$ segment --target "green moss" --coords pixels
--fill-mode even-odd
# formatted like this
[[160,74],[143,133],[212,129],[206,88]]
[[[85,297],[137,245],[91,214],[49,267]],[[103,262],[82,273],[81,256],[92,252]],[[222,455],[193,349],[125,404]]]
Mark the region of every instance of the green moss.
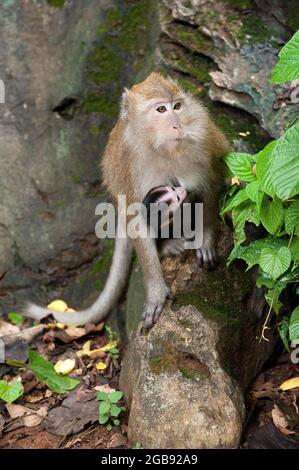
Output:
[[[100,259],[96,261],[92,269],[90,270],[90,274],[94,276],[100,274],[102,274],[107,271],[110,267],[112,259],[114,248],[114,242],[113,240],[105,239],[106,240],[102,240],[103,248],[103,255]],[[99,290],[103,289],[104,285],[104,280],[98,279],[97,279],[94,284],[96,289]]]
[[228,4],[234,8],[235,9],[240,11],[244,10],[248,10],[256,8],[256,6],[253,2],[252,0],[224,0],[224,2]]
[[178,321],[180,324],[186,328],[191,329],[193,329],[194,326],[193,323],[188,320],[183,318],[179,318]]
[[[203,100],[205,104],[211,113],[216,124],[225,134],[231,143],[237,140],[245,140],[246,142],[247,151],[254,153],[264,147],[270,140],[269,135],[261,127],[257,120],[253,116],[246,112],[221,103],[213,102],[208,98]],[[246,136],[243,135],[245,132]]]
[[211,76],[210,78],[209,72],[211,69],[211,65],[212,61],[207,58],[203,57],[185,54],[185,57],[182,57],[174,61],[174,66],[184,73],[188,73],[194,77],[201,82],[206,82],[211,81]]
[[91,127],[90,131],[93,136],[96,137],[103,132],[106,128],[106,126],[102,124],[100,125]]
[[270,28],[266,27],[259,16],[254,12],[242,17],[242,26],[234,32],[241,43],[246,43],[255,44],[264,42],[271,39],[273,33]]
[[89,93],[86,97],[83,103],[82,108],[83,112],[88,113],[93,113],[91,112],[100,113],[104,113],[112,117],[116,116],[118,112],[118,103],[112,94],[112,96],[104,95],[100,95],[96,93]]
[[112,82],[119,79],[121,69],[123,65],[123,61],[117,54],[112,51],[106,46],[102,46],[97,48],[93,53],[91,57],[92,62],[96,66],[94,70],[90,71],[88,79],[95,84],[99,84]]
[[171,36],[172,36],[180,43],[189,49],[198,52],[204,53],[209,55],[213,49],[213,43],[198,29],[188,28],[188,26],[183,25],[179,25],[170,25],[168,29]]
[[151,357],[149,363],[151,369],[154,374],[160,374],[166,372],[174,372],[179,371],[182,375],[184,377],[188,379],[198,380],[200,378],[206,378],[210,376],[210,372],[207,366],[194,356],[188,353],[176,349],[170,344],[166,342],[162,342],[162,343],[154,345],[154,349],[157,348],[161,350],[160,354]]
[[216,307],[212,305],[210,299],[205,299],[201,297],[197,291],[191,291],[193,292],[183,293],[177,294],[175,301],[176,304],[180,306],[193,305],[206,316],[211,319],[223,324],[229,323],[230,324],[234,324],[238,323],[238,317],[237,319],[234,311],[226,308],[221,304]]
[[63,8],[65,3],[65,0],[47,0],[48,5],[52,7],[59,8]]
[[185,78],[181,78],[180,77],[179,82],[184,89],[189,92],[198,97],[202,97],[206,96],[207,92],[207,90],[206,88],[202,86],[200,87],[194,84],[190,79]]
[[[121,78],[126,76],[128,86],[128,77],[139,77],[140,71],[150,69],[152,65],[148,55],[153,49],[152,29],[155,21],[156,7],[156,0],[146,0],[142,1],[132,0],[116,0],[116,6],[107,11],[104,23],[98,29],[98,41],[88,59],[87,68],[88,81],[91,85],[92,91],[88,93],[83,102],[82,109],[84,113],[95,113],[100,112],[105,114],[109,117],[117,117],[121,92],[120,86]],[[98,130],[93,130],[93,135],[97,135]]]
[[290,28],[295,32],[299,29],[299,15],[298,0],[288,0],[286,3],[288,13],[287,14],[287,23]]

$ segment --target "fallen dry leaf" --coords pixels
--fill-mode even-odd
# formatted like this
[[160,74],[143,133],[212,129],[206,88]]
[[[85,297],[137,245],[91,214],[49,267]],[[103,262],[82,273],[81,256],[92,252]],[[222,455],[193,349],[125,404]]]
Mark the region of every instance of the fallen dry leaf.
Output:
[[44,399],[44,393],[40,390],[36,390],[31,394],[27,395],[25,398],[26,402],[31,403],[36,403]]
[[112,388],[107,384],[103,385],[99,385],[95,387],[94,386],[94,390],[99,391],[101,391],[105,393],[112,393],[116,391],[116,389]]
[[274,408],[273,408],[271,413],[273,421],[275,425],[282,433],[287,435],[290,434],[295,434],[295,432],[289,429],[288,426],[288,422],[284,414],[277,405],[274,405]]
[[31,414],[25,415],[22,419],[23,423],[25,427],[34,427],[39,425],[47,415],[48,413],[47,407],[42,407],[38,410],[31,410]]
[[64,313],[62,312],[64,312],[68,309],[68,305],[62,300],[58,299],[58,300],[53,301],[47,305],[47,309],[48,308],[56,312]]
[[29,409],[21,405],[10,404],[6,404],[6,408],[9,414],[10,418],[15,419],[24,416],[25,414],[28,410]]
[[96,369],[102,372],[106,369],[107,369],[107,365],[103,362],[98,362],[96,365]]
[[0,336],[3,336],[15,334],[20,332],[20,330],[17,326],[2,320],[0,322]]
[[282,383],[279,388],[284,391],[290,390],[299,387],[299,377],[295,377],[287,380]]
[[85,329],[86,328],[72,326],[68,326],[65,330],[65,331],[71,338],[76,339],[80,338],[86,335],[87,333]]
[[22,418],[22,422],[25,427],[33,427],[39,425],[47,415],[48,411],[46,406],[42,407],[37,410],[33,410],[24,406],[11,404],[12,405],[6,404],[6,408],[11,418],[14,419]]
[[54,366],[55,372],[60,375],[67,375],[72,372],[75,368],[76,367],[76,363],[75,359],[67,359],[65,360],[59,360]]

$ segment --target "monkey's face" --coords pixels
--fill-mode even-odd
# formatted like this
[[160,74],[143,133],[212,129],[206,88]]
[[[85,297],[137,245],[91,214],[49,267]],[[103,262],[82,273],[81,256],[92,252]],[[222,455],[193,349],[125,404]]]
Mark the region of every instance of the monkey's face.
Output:
[[152,144],[155,149],[164,148],[171,151],[177,149],[181,144],[184,134],[181,118],[183,110],[183,99],[178,97],[176,100],[170,101],[161,100],[150,103],[146,112],[146,124]]

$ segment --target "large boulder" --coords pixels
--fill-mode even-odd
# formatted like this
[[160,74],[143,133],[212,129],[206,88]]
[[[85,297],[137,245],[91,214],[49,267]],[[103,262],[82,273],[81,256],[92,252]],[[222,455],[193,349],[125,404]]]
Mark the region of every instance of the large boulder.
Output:
[[130,407],[129,436],[133,443],[139,441],[147,448],[228,448],[238,446],[241,435],[244,416],[244,405],[243,392],[273,351],[276,337],[271,329],[269,336],[270,342],[260,341],[262,324],[267,306],[263,293],[255,287],[255,273],[244,273],[243,263],[236,263],[227,269],[226,260],[232,243],[229,230],[222,226],[219,246],[220,264],[214,271],[206,272],[198,268],[195,257],[188,255],[185,260],[167,259],[163,262],[164,275],[176,296],[175,301],[167,305],[156,325],[146,335],[141,320],[144,298],[140,268],[135,264],[129,286],[126,322],[128,336],[130,340],[121,374],[120,387],[124,391]]

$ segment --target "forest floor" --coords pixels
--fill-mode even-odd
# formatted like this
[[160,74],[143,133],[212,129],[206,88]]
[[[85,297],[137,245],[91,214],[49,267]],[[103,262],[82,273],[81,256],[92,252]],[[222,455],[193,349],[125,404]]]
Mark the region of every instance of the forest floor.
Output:
[[[0,364],[0,379],[9,382],[14,378],[22,382],[24,389],[22,394],[17,400],[9,404],[0,399],[0,448],[48,449],[65,448],[98,448],[135,448],[143,444],[128,442],[127,430],[128,410],[122,410],[115,424],[112,416],[106,424],[99,424],[99,406],[98,393],[104,392],[108,395],[118,390],[118,383],[122,360],[125,349],[118,341],[113,331],[102,322],[98,325],[88,324],[84,328],[70,327],[48,323],[44,331],[34,339],[35,352],[55,365],[59,361],[72,360],[73,369],[68,376],[81,382],[66,393],[56,393],[53,389],[59,385],[59,380],[54,386],[44,380],[40,370],[20,367],[27,358],[28,346],[24,341],[18,341],[7,348],[8,361],[17,360],[22,362],[14,365]],[[282,353],[277,355],[264,369],[250,386],[246,394],[247,416],[241,444],[241,448],[299,448],[299,387],[283,392],[280,388],[281,383],[295,375],[299,375],[299,367],[291,363],[289,354]],[[12,325],[7,318],[0,322],[0,335],[15,334],[23,331],[31,325],[29,320],[20,326]],[[117,404],[124,409],[126,405],[122,397]]]

